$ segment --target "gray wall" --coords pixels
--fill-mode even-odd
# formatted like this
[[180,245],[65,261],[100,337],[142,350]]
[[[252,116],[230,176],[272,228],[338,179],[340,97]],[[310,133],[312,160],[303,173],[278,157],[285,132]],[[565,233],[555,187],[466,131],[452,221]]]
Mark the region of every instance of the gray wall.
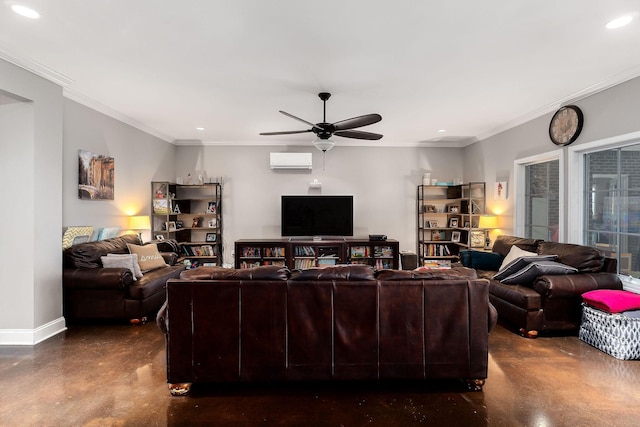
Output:
[[[513,231],[514,223],[513,219],[514,211],[514,161],[520,159],[560,149],[549,140],[548,128],[553,112],[547,114],[465,148],[463,152],[463,161],[465,168],[465,180],[486,181],[489,194],[496,181],[508,180],[509,199],[505,201],[493,200],[491,194],[486,202],[489,210],[501,212],[499,224],[503,233],[507,234]],[[636,78],[572,103],[581,107],[584,114],[584,126],[580,136],[571,147],[615,136],[622,135],[640,130],[640,121],[637,116],[640,109],[640,78]],[[581,180],[581,176],[570,175],[565,163],[564,199],[559,202],[565,206],[569,203],[567,187],[570,180]],[[568,218],[561,218],[566,230]],[[568,148],[564,146],[565,155]]]
[[[386,234],[389,238],[399,240],[401,250],[416,250],[415,208],[416,186],[421,183],[422,175],[425,171],[431,171],[434,178],[449,180],[463,176],[461,159],[462,149],[454,148],[417,148],[353,147],[337,146],[326,153],[324,172],[322,166],[322,153],[309,144],[308,146],[290,147],[288,151],[313,153],[313,168],[312,172],[288,171],[271,171],[269,165],[269,153],[287,151],[284,146],[182,146],[177,148],[176,173],[185,178],[189,172],[195,177],[203,170],[211,177],[220,176],[224,178],[223,203],[225,263],[233,263],[233,242],[238,239],[280,238],[280,196],[284,194],[348,194],[354,196],[354,236],[366,237],[370,234]],[[309,189],[309,183],[317,178],[322,184],[321,190]]]
[[[154,180],[169,180],[175,178],[175,146],[69,99],[64,99],[64,167],[62,175],[63,179],[63,226],[93,226],[97,229],[107,226],[120,226],[123,233],[127,230],[129,215],[150,215],[150,182]],[[114,158],[115,189],[114,200],[82,200],[78,198],[78,149],[85,150]],[[142,239],[149,240],[151,236],[149,231],[144,231]]]
[[32,344],[62,330],[65,326],[62,314],[61,269],[62,181],[62,91],[61,87],[0,59],[0,90],[23,101],[19,103],[8,103],[0,105],[0,166],[0,180],[3,184],[4,205],[0,212],[0,222],[3,226],[3,242],[0,254],[0,343]]

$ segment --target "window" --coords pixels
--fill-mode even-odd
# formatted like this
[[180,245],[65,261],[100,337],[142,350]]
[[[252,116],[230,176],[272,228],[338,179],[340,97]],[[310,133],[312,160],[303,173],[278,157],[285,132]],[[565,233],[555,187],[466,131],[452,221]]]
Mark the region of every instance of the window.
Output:
[[614,148],[584,154],[584,219],[584,240],[585,244],[598,248],[609,256],[617,258],[619,272],[636,278],[640,276],[640,144]]
[[559,236],[559,159],[527,165],[525,167],[525,192],[524,215],[524,237],[559,242]]
[[560,202],[564,197],[564,155],[563,150],[555,150],[551,152],[516,160],[514,164],[514,174],[516,191],[514,235],[551,241],[564,241],[564,232],[566,228],[565,204]]

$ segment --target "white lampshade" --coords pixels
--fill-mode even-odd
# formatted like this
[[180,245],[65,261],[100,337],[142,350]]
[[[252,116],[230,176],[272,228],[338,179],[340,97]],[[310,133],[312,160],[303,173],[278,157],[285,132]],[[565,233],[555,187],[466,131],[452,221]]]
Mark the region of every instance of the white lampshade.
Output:
[[149,216],[131,216],[129,219],[129,229],[134,230],[147,230],[151,228]]
[[491,215],[481,215],[479,219],[479,221],[478,228],[483,229],[493,229],[498,228],[497,216]]

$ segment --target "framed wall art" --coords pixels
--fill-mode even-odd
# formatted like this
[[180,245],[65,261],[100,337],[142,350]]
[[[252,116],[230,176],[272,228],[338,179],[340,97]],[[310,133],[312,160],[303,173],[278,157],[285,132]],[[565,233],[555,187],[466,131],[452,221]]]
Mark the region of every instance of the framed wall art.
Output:
[[114,200],[114,158],[89,152],[84,150],[79,150],[79,158],[78,195],[79,199],[94,200]]

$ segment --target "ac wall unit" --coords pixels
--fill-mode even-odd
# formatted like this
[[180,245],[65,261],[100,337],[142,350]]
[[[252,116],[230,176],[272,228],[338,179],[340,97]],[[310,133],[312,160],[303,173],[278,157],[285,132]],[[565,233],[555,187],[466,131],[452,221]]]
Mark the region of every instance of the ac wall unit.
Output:
[[272,170],[293,169],[299,169],[312,170],[312,153],[290,153],[270,153],[270,167]]

